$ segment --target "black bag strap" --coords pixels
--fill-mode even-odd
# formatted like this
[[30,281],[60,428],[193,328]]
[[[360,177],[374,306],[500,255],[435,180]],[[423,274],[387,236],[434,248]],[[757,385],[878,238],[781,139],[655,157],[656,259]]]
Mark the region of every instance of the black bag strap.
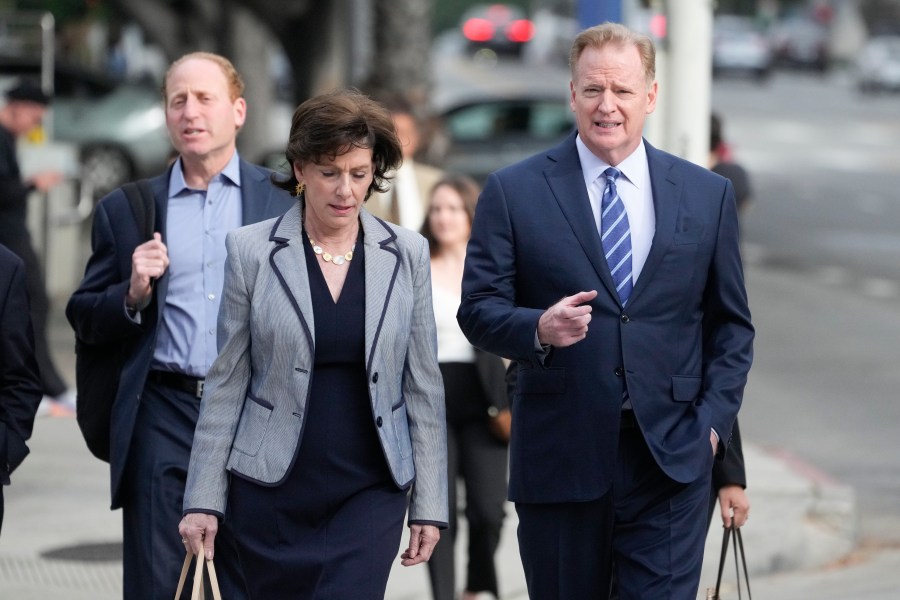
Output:
[[[145,241],[152,240],[155,228],[155,199],[148,179],[142,179],[135,182],[129,182],[123,185],[122,188],[127,197],[139,231]],[[154,279],[151,278],[150,284],[153,292],[155,293]],[[143,309],[144,305],[138,308]]]
[[139,230],[144,240],[152,240],[155,227],[155,200],[148,180],[142,179],[136,182],[129,182],[123,185],[122,188],[127,197]]
[[715,599],[720,600],[720,588],[726,560],[728,547],[730,538],[734,537],[735,570],[736,568],[738,599],[742,600],[741,583],[741,569],[739,565],[739,558],[742,565],[744,578],[746,585],[748,596],[748,600],[752,600],[749,581],[749,577],[740,529],[732,525],[732,527],[724,529],[722,547],[715,591]]

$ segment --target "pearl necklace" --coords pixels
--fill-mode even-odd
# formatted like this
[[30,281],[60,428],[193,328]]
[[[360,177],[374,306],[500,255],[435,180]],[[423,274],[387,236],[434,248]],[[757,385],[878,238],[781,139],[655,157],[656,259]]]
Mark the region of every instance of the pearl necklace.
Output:
[[310,237],[308,236],[310,243],[315,254],[321,257],[324,262],[330,262],[338,266],[343,265],[347,262],[351,261],[353,257],[353,252],[355,248],[355,244],[350,250],[343,254],[333,255],[326,251],[320,246]]

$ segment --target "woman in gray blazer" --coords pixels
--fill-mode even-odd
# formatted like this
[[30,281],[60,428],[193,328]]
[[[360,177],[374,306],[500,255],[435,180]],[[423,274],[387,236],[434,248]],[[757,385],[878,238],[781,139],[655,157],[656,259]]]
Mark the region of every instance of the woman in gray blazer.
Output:
[[409,511],[410,542],[400,558],[404,567],[427,561],[447,523],[446,428],[442,379],[437,364],[428,244],[420,235],[375,218],[362,207],[370,193],[386,189],[385,174],[401,161],[401,148],[387,110],[353,89],[311,98],[296,109],[286,153],[293,176],[279,185],[295,190],[299,202],[282,217],[233,231],[227,238],[228,260],[218,327],[219,355],[207,377],[188,475],[180,533],[191,551],[211,556],[219,520],[229,511],[251,598],[332,598],[381,599],[400,540],[404,514]]

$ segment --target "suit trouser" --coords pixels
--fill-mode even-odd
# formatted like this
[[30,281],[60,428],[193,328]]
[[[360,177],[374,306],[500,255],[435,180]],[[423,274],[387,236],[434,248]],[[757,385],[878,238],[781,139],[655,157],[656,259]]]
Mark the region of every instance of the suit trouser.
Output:
[[488,591],[499,597],[495,561],[495,555],[500,539],[506,497],[507,463],[507,447],[490,433],[485,419],[455,425],[448,424],[449,529],[443,533],[428,563],[432,592],[434,600],[453,600],[455,596],[455,563],[454,549],[458,524],[457,511],[457,478],[461,476],[465,484],[465,513],[468,526],[467,576],[465,589],[474,592]]
[[615,478],[611,490],[597,500],[577,503],[537,504],[517,503],[519,546],[530,598],[537,600],[607,600],[610,595],[613,564],[621,600],[692,600],[696,597],[702,564],[709,501],[710,471],[689,484],[677,483],[666,476],[653,459],[638,428],[620,432]]
[[[124,600],[173,600],[186,550],[178,532],[193,434],[199,414],[200,400],[190,393],[148,381],[142,397],[123,483],[123,568]],[[215,542],[215,562],[223,598],[240,600],[247,598],[227,518],[220,526]],[[190,586],[186,586],[184,599],[190,597]]]
[[55,397],[65,392],[68,386],[62,379],[52,359],[47,338],[47,324],[50,306],[44,283],[43,274],[39,260],[31,244],[30,234],[11,236],[0,234],[0,241],[21,258],[25,264],[26,286],[29,298],[35,345],[35,357],[38,365],[42,390],[45,395]]

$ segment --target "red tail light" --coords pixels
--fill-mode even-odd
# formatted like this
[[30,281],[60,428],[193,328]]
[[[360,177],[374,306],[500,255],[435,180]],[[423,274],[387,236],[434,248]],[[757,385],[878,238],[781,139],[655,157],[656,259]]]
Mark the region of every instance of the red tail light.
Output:
[[531,20],[525,19],[520,19],[514,21],[508,25],[506,32],[507,38],[513,42],[523,43],[531,40],[534,34],[534,26]]
[[478,18],[473,18],[466,21],[463,25],[462,30],[465,37],[469,40],[475,42],[487,42],[494,38],[494,26],[489,20]]

